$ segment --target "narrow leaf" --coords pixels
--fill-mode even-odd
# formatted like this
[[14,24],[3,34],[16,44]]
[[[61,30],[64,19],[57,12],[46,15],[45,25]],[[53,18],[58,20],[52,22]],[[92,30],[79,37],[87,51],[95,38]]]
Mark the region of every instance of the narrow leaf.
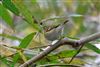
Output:
[[10,1],[12,0],[3,0],[2,2],[4,6],[5,7],[14,13],[14,14],[19,15],[19,12],[15,5]]
[[57,54],[55,54],[61,58],[65,58],[66,56],[66,58],[71,57],[78,51],[75,50],[66,50],[62,51]]
[[21,41],[21,42],[19,46],[21,48],[26,48],[29,44],[33,38],[36,33],[32,33],[28,35]]
[[99,49],[95,46],[90,43],[86,44],[85,46],[90,49],[99,54],[100,54],[100,49]]
[[7,34],[0,34],[0,36],[8,38],[13,40],[17,40],[21,41],[21,39],[15,36],[11,36]]
[[27,60],[24,54],[19,50],[17,50],[17,51],[25,63]]
[[10,67],[10,61],[8,61],[6,57],[1,57],[0,55],[0,62],[2,62],[8,66]]
[[2,4],[0,4],[0,16],[11,28],[15,28],[14,27],[13,21],[8,11],[4,8]]

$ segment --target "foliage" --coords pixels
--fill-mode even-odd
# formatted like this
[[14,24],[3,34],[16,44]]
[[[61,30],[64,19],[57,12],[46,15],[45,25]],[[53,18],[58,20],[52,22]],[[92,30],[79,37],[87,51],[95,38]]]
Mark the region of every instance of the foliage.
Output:
[[[71,0],[66,1],[64,0],[47,0],[42,1],[38,0],[4,0],[0,1],[0,23],[2,22],[3,25],[7,26],[8,29],[9,27],[13,30],[14,30],[13,34],[12,33],[8,34],[4,32],[5,33],[0,33],[1,40],[2,38],[7,39],[13,41],[18,40],[16,41],[20,42],[19,46],[13,48],[8,45],[5,47],[8,47],[16,51],[10,56],[5,56],[0,54],[0,62],[4,63],[4,64],[9,66],[10,67],[15,67],[27,61],[27,59],[33,58],[31,57],[34,55],[32,54],[37,53],[35,55],[42,51],[42,48],[35,48],[33,49],[27,46],[31,46],[29,45],[31,44],[35,45],[31,42],[33,41],[36,45],[39,44],[41,44],[37,46],[43,46],[44,42],[46,42],[45,39],[44,33],[45,33],[43,29],[45,27],[41,26],[41,22],[44,20],[46,20],[46,21],[42,23],[48,23],[49,26],[53,21],[53,25],[58,24],[56,25],[63,24],[60,22],[63,22],[67,19],[64,17],[68,17],[69,22],[72,21],[72,25],[70,28],[70,23],[68,23],[67,27],[64,28],[66,28],[64,32],[65,38],[66,36],[69,38],[74,39],[72,38],[77,39],[82,36],[84,37],[85,35],[90,34],[96,32],[94,31],[89,31],[88,30],[92,30],[86,26],[86,25],[94,23],[100,26],[100,23],[99,25],[98,21],[90,21],[91,23],[88,22],[86,18],[88,18],[88,16],[98,16],[98,11],[100,14],[100,7],[99,9],[100,3],[100,1],[90,0],[85,1],[83,0],[75,0],[77,1]],[[62,63],[67,64],[68,60],[66,63],[65,60],[66,59],[74,57],[72,56],[78,51],[76,50],[72,50],[74,49],[68,46],[65,49],[63,46],[64,50],[62,48],[60,49],[56,49],[59,51],[56,51],[56,50],[48,55],[38,62],[36,63],[39,65],[51,64],[58,63]],[[100,54],[100,49],[93,45],[96,43],[87,43],[81,52],[83,51],[83,52],[88,50],[92,50],[97,53]],[[27,22],[27,24],[24,29],[20,32],[16,28],[22,24],[25,22],[23,21]],[[16,34],[19,35],[18,33],[24,33],[25,36],[28,32],[29,34],[25,37],[21,38],[13,35]],[[82,62],[81,64],[81,61],[81,59],[76,59],[74,63],[71,64],[73,64],[76,62],[78,66],[79,65],[84,64],[86,63]],[[99,39],[95,42],[100,43],[100,39]],[[34,53],[32,53],[31,50],[33,50],[34,52]],[[34,51],[37,51],[38,49],[38,52],[36,52]],[[93,4],[93,6],[90,5]],[[25,27],[23,26],[22,26],[23,28]],[[9,44],[12,45],[12,43]],[[28,57],[29,55],[30,57],[30,58]],[[17,18],[19,17],[20,19]],[[47,44],[49,43],[44,43]],[[78,62],[80,62],[80,63],[77,63]],[[49,21],[48,19],[49,17]],[[96,25],[95,27],[97,27]],[[88,32],[87,34],[87,30]],[[58,17],[60,18],[57,18]],[[19,20],[21,21],[18,21]],[[2,26],[1,27],[2,29]]]

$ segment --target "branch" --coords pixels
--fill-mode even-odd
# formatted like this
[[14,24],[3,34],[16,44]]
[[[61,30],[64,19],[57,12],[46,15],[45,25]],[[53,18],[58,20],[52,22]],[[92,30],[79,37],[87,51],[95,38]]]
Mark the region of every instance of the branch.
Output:
[[71,45],[74,47],[77,47],[89,42],[97,39],[100,38],[100,32],[93,34],[89,36],[79,39],[81,40],[76,40],[65,38],[64,38],[60,40],[56,43],[53,45],[49,47],[39,54],[35,56],[20,66],[18,67],[26,67],[32,64],[41,59],[47,55],[51,52],[56,49],[62,45],[66,44]]
[[61,66],[72,67],[82,67],[78,65],[64,64],[47,64],[45,65],[41,65],[38,67],[46,67],[57,66]]
[[96,33],[86,37],[79,40],[80,44],[84,44],[97,39],[100,39],[100,32],[98,32]]

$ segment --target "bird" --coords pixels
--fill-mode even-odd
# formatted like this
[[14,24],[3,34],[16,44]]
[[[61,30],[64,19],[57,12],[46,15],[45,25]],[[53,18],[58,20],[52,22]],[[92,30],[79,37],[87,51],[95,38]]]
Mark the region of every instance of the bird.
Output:
[[[69,21],[68,19],[67,20],[65,19],[65,21],[59,24],[56,25],[54,22],[50,21],[49,19],[48,21],[46,20],[46,21],[39,22],[33,17],[34,18],[34,21],[35,23],[39,23],[44,33],[44,36],[48,41],[53,41],[58,39],[63,36],[62,36],[64,32],[63,32],[65,24]],[[58,18],[59,18],[59,17]],[[46,22],[47,21],[47,22]]]
[[65,24],[69,21],[67,20],[64,21],[64,22],[56,26],[51,25],[53,26],[46,26],[48,27],[44,26],[44,35],[47,40],[52,41],[56,40],[63,36],[63,33],[65,32],[63,32]]

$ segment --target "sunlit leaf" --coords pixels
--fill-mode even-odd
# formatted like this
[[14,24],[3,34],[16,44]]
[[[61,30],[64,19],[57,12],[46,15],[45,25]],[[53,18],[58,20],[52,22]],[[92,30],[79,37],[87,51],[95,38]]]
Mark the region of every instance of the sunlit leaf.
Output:
[[100,49],[97,48],[97,47],[90,43],[87,43],[85,46],[90,49],[99,54],[100,54]]
[[5,7],[14,13],[14,14],[19,15],[19,12],[15,5],[10,1],[12,0],[3,0],[2,2],[4,6]]
[[61,57],[62,58],[67,57],[71,57],[78,51],[74,50],[66,50],[62,51],[55,55]]
[[58,59],[59,61],[59,57],[55,55],[51,55],[46,57],[49,58],[50,61],[48,62],[53,63],[59,63]]
[[7,8],[6,10],[0,2],[0,16],[11,28],[15,28],[14,27],[13,21],[8,11],[7,12]]
[[24,62],[28,61],[27,60],[24,54],[19,50],[17,50],[17,51],[22,59],[23,59]]
[[24,38],[21,42],[19,46],[21,48],[26,48],[29,44],[33,38],[36,33],[32,33],[30,34]]

